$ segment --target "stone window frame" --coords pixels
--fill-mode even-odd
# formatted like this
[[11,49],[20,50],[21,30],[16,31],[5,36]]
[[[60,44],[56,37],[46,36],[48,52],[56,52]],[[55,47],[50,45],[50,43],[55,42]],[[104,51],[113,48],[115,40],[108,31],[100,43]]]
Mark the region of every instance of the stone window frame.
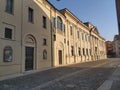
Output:
[[[13,37],[13,29],[9,28],[10,27],[5,27],[4,36],[5,39],[11,39],[12,41]],[[8,33],[8,31],[9,31],[9,32]]]

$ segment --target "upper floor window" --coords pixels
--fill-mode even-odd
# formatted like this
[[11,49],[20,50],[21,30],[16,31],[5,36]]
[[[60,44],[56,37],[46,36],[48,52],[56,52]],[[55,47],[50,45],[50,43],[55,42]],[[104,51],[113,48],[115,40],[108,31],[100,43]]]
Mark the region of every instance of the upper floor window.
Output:
[[9,28],[5,28],[5,30],[4,37],[8,39],[12,39],[12,29]]
[[80,38],[80,34],[78,30],[77,32],[77,38],[79,39]]
[[13,14],[13,13],[14,9],[13,11],[14,7],[14,0],[6,0],[6,7],[5,11],[11,14]]
[[70,35],[73,35],[72,26],[70,26]]
[[87,42],[87,35],[85,35],[85,38]]
[[90,36],[88,36],[88,40],[90,43]]
[[53,40],[56,41],[56,35],[53,35]]
[[34,21],[34,10],[33,9],[29,7],[28,10],[28,21],[33,23]]
[[47,20],[45,16],[43,16],[43,28],[47,28]]
[[62,32],[62,20],[58,15],[57,20],[57,28],[61,30]]
[[47,45],[47,39],[44,38],[43,41],[43,45]]
[[82,33],[82,40],[84,40],[84,33]]

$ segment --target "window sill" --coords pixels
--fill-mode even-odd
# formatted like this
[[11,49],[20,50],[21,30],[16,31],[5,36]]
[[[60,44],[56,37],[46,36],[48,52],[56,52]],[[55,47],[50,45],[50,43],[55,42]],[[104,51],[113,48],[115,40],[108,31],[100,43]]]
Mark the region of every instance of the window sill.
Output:
[[14,16],[14,13],[13,13],[6,11],[4,11],[8,14]]

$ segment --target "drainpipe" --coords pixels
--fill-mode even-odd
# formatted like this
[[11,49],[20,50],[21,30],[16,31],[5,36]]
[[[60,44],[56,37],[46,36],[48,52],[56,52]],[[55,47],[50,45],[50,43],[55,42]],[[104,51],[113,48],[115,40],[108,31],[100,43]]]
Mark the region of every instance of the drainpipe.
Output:
[[22,63],[23,59],[22,61],[23,58],[22,57],[22,36],[23,24],[23,0],[21,0],[21,72],[23,72],[22,67],[23,66]]

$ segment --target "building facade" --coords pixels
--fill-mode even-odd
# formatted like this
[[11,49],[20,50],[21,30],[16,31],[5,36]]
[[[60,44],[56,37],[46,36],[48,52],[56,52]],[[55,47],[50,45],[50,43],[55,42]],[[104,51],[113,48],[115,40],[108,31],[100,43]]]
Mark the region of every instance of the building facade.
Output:
[[34,71],[39,71],[47,69],[58,66],[72,64],[83,62],[99,60],[106,59],[106,56],[105,41],[100,35],[96,27],[90,23],[89,22],[85,23],[83,23],[71,12],[67,9],[58,10],[47,0],[0,0],[0,45],[1,43],[0,50],[0,77],[15,74],[23,73],[29,71],[33,72]]
[[118,30],[120,36],[120,1],[118,0],[116,0],[116,8],[117,14],[118,26]]
[[120,57],[120,1],[118,0],[116,0],[116,10],[117,14],[118,26],[118,33],[119,31],[118,35],[115,35],[114,38],[114,42],[113,40],[114,43],[116,56],[119,57]]
[[106,41],[106,46],[107,56],[108,58],[113,57],[117,56],[116,55],[115,52],[115,48],[114,41]]

